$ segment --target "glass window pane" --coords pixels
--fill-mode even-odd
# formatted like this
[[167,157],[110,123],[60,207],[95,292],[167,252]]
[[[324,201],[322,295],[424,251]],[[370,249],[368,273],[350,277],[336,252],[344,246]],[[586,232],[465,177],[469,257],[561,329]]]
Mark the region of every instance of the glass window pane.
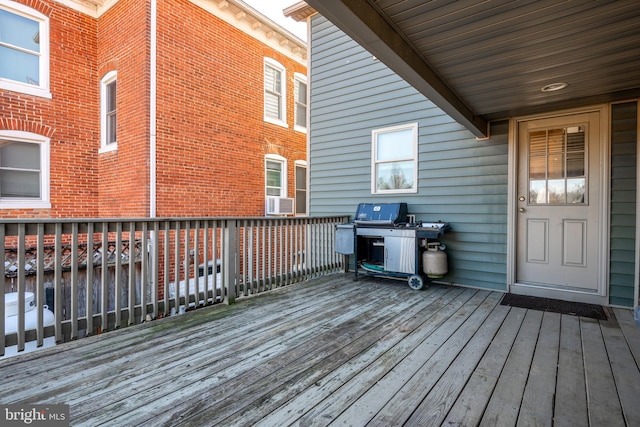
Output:
[[546,131],[535,131],[529,133],[529,152],[530,156],[546,156],[547,150],[547,138]]
[[567,179],[567,204],[585,203],[585,197],[586,181],[584,177],[580,179]]
[[111,112],[116,110],[116,99],[117,94],[116,89],[116,81],[113,81],[106,86],[106,98],[107,96],[106,106],[108,111]]
[[413,157],[413,129],[403,129],[398,131],[379,133],[377,135],[377,145],[376,150],[377,156],[376,161],[382,161],[396,159],[404,159]]
[[548,153],[560,153],[564,152],[564,129],[552,129],[548,131]]
[[106,139],[107,137],[106,143],[109,144],[116,143],[117,141],[116,114],[111,114],[107,116],[107,120],[106,127],[107,125],[106,134],[107,132]]
[[530,185],[529,194],[529,203],[534,204],[543,204],[547,203],[546,192],[546,180],[531,180],[529,184]]
[[297,101],[302,104],[307,104],[307,85],[304,83],[298,81],[297,84]]
[[34,143],[16,142],[14,141],[0,140],[0,167],[6,168],[25,169],[40,170],[40,145]]
[[306,106],[301,104],[296,104],[296,125],[302,127],[306,127]]
[[306,214],[306,191],[302,190],[297,190],[295,193],[296,214]]
[[307,182],[306,171],[307,171],[306,167],[298,166],[295,167],[296,181],[296,189],[306,189]]
[[265,115],[269,117],[280,119],[280,97],[274,94],[270,93],[265,93]]
[[414,165],[413,161],[407,161],[405,162],[394,162],[378,164],[376,167],[376,186],[378,190],[411,189],[414,185],[413,181],[414,171],[413,172]]
[[546,179],[546,156],[542,157],[543,156],[537,156],[535,157],[531,157],[529,161],[529,179]]
[[2,46],[0,46],[0,77],[24,83],[35,85],[39,85],[40,76],[39,75],[39,56],[19,51]]
[[19,171],[9,170],[0,170],[0,197],[7,198],[40,198],[40,173],[38,172]]
[[565,178],[564,169],[564,156],[561,152],[557,154],[550,154],[548,161],[548,178]]
[[265,65],[265,90],[279,94],[281,93],[281,72],[272,67]]
[[567,153],[567,177],[580,177],[585,175],[585,159],[584,152],[577,152],[575,153]]
[[0,10],[0,40],[4,43],[34,52],[40,52],[39,39],[39,22],[9,12],[5,10]]
[[548,204],[565,204],[565,179],[558,179],[556,180],[548,180]]

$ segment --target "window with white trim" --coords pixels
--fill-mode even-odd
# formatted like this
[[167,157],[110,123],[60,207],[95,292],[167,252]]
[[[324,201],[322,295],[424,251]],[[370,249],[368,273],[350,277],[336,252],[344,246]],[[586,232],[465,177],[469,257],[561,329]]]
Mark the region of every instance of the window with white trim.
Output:
[[265,173],[266,197],[286,197],[287,193],[287,181],[286,177],[287,163],[285,158],[277,155],[267,155],[265,158]]
[[307,132],[307,77],[299,73],[294,73],[294,97],[295,101],[294,120],[294,129],[301,132]]
[[286,127],[286,86],[285,82],[286,70],[280,63],[270,58],[264,58],[264,120],[268,122],[280,125]]
[[307,161],[297,160],[295,162],[295,211],[296,215],[306,215],[307,213]]
[[37,11],[14,1],[0,0],[0,89],[4,89],[42,97],[51,98],[49,83],[49,18]]
[[111,71],[105,75],[101,81],[101,152],[114,150],[117,149],[117,71]]
[[418,168],[417,151],[417,143],[418,123],[404,125],[372,130],[372,194],[397,193],[417,193],[417,172]]
[[50,208],[49,192],[50,140],[40,135],[22,131],[5,131],[0,131],[0,208]]

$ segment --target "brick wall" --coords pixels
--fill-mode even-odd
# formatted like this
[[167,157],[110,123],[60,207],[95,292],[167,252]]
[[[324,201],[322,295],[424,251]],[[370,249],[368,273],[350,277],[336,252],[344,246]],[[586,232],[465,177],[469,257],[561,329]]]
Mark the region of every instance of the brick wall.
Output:
[[[157,216],[242,215],[263,216],[265,188],[264,154],[279,154],[288,159],[289,197],[294,197],[294,160],[306,160],[306,135],[293,131],[293,72],[307,74],[304,67],[186,0],[159,2],[158,43],[158,175]],[[263,122],[263,71],[264,57],[271,57],[286,67],[287,101],[287,128]]]
[[[294,160],[306,160],[306,135],[293,130],[294,110],[293,72],[306,74],[305,67],[186,0],[158,0],[157,115],[157,216],[262,216],[264,212],[264,154],[278,154],[288,159],[288,197],[294,197]],[[51,36],[51,100],[0,90],[0,129],[37,130],[51,137],[51,209],[33,210],[0,210],[0,217],[145,217],[150,213],[149,158],[150,124],[149,120],[150,2],[135,0],[121,0],[97,20],[50,0],[17,0],[50,16]],[[287,128],[263,122],[263,57],[273,58],[286,67]],[[118,150],[100,154],[100,80],[108,71],[118,72]]]
[[50,188],[52,209],[0,209],[0,217],[81,217],[97,215],[97,172],[95,166],[95,155],[99,146],[99,127],[96,120],[99,113],[96,68],[96,25],[95,20],[52,1],[44,0],[16,1],[29,6],[49,17],[51,43],[50,77],[51,99],[43,98],[0,89],[0,130],[19,130],[37,133],[51,138],[51,179]]

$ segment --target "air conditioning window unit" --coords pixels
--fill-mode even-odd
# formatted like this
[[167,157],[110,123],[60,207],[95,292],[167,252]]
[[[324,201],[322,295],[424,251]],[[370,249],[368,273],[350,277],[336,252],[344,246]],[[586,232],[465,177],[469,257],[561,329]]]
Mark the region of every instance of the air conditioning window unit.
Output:
[[294,213],[294,198],[274,197],[266,197],[266,215],[286,215]]

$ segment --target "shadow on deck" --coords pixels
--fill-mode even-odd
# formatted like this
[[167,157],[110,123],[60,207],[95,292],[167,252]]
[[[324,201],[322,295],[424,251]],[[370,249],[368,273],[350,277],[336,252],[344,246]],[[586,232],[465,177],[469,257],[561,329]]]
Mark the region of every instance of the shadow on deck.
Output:
[[401,281],[364,278],[354,283],[351,275],[335,274],[238,301],[234,306],[218,305],[92,337],[0,361],[0,403],[70,404],[71,425],[159,426],[164,425],[387,425],[580,425],[640,425],[639,387],[640,383],[640,329],[636,329],[631,310],[609,310],[610,320],[602,321],[499,305],[502,293],[436,285],[417,293]]

